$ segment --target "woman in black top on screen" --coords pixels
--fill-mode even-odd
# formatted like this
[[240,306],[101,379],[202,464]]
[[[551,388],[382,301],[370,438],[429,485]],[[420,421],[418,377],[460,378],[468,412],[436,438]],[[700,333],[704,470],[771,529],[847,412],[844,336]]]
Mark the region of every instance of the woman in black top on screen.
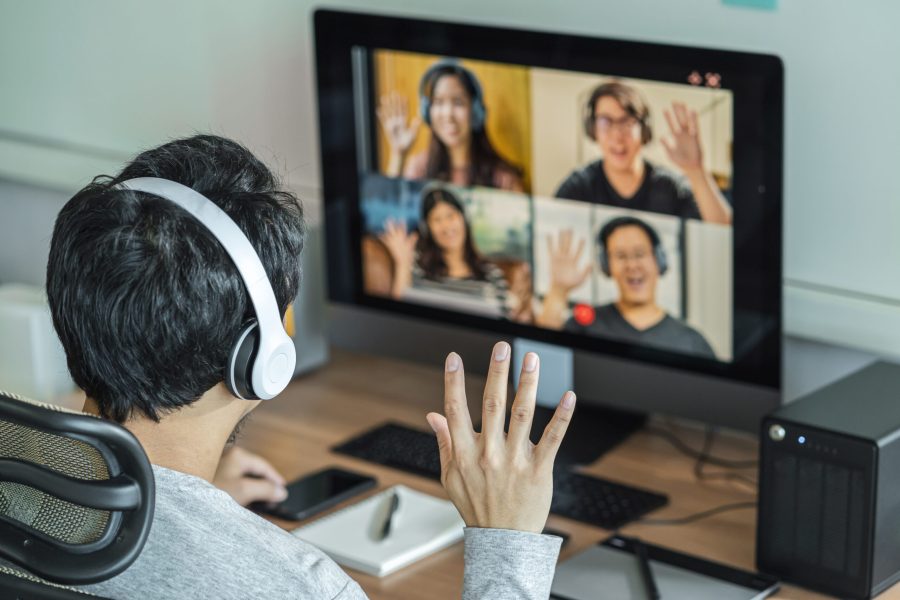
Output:
[[556,197],[590,202],[702,220],[715,223],[731,224],[733,212],[710,174],[704,171],[697,115],[680,103],[673,103],[672,110],[664,111],[672,139],[662,138],[661,142],[670,159],[681,171],[681,175],[643,159],[642,149],[652,138],[648,105],[635,88],[619,82],[610,82],[596,87],[585,106],[584,127],[586,135],[596,142],[604,157],[571,173],[555,192]]

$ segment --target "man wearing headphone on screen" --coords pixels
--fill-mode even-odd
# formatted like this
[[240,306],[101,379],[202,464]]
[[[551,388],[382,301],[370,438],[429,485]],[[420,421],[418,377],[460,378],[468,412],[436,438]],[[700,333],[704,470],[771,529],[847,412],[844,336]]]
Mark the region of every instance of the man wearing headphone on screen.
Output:
[[[154,468],[156,506],[149,537],[138,559],[122,574],[84,589],[112,598],[321,598],[355,600],[366,597],[359,586],[323,553],[244,508],[214,485],[224,449],[240,423],[261,401],[273,398],[289,384],[295,366],[294,346],[282,324],[283,314],[299,290],[304,225],[301,207],[295,196],[281,189],[270,171],[243,146],[214,135],[177,140],[140,154],[115,177],[97,177],[62,208],[54,227],[47,269],[48,301],[73,379],[87,394],[86,410],[123,424],[140,441]],[[503,436],[503,405],[484,421],[484,431],[476,437],[465,405],[462,359],[451,352],[444,368],[446,418],[434,412],[426,417],[438,436],[444,485],[466,524],[464,598],[547,598],[561,539],[540,534],[550,507],[553,460],[574,408],[574,394],[566,394],[540,445],[532,446],[526,434],[510,429],[508,447]],[[504,398],[510,358],[509,344],[496,344],[485,391],[487,398]],[[533,410],[538,374],[537,355],[526,356],[515,407]]]
[[[617,301],[601,306],[575,305],[572,316],[561,326],[566,331],[619,339],[634,343],[708,357],[715,358],[712,348],[702,334],[667,313],[655,302],[658,279],[668,271],[668,261],[658,233],[646,222],[635,217],[625,216],[609,220],[600,230],[598,237],[600,271],[615,281],[619,294]],[[551,285],[545,298],[542,324],[552,327],[552,315],[566,305],[569,292],[580,285],[588,276],[590,269],[583,270],[578,267],[580,248],[572,249],[570,232],[563,232],[556,246],[550,243]]]

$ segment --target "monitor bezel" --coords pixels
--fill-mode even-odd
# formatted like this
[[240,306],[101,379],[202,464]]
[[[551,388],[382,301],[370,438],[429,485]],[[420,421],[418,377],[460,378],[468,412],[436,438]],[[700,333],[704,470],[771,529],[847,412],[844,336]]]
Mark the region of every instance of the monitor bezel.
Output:
[[[317,90],[329,299],[333,302],[468,327],[475,331],[492,330],[502,335],[534,339],[606,356],[686,371],[777,390],[781,389],[782,275],[783,64],[778,57],[769,55],[427,20],[319,9],[314,14]],[[615,341],[552,330],[371,296],[363,292],[360,242],[363,224],[359,205],[359,177],[353,82],[352,48],[387,49],[680,83],[691,70],[721,73],[723,86],[734,91],[734,256],[733,299],[734,361],[727,363]],[[748,351],[736,346],[741,339],[752,346]]]

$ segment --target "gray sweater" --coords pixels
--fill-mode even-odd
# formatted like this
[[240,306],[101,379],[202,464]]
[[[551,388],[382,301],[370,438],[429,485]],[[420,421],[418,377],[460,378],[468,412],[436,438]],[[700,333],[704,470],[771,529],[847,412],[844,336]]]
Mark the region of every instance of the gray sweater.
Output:
[[[187,598],[216,598],[222,600],[256,598],[271,598],[358,600],[366,597],[359,585],[322,552],[239,505],[228,495],[202,479],[154,465],[156,484],[156,511],[148,541],[136,562],[123,573],[107,581],[82,588],[87,591],[119,600],[153,598],[157,600]],[[465,568],[463,600],[527,600],[548,598],[561,540],[557,537],[505,530],[466,528],[465,533]]]

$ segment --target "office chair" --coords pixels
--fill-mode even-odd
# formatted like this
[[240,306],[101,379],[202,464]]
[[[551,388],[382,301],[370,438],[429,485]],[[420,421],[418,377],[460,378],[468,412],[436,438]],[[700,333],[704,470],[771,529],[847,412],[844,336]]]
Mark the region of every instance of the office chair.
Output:
[[136,560],[148,536],[153,516],[155,496],[153,475],[150,464],[139,442],[121,425],[92,416],[28,400],[16,395],[0,391],[0,556],[7,564],[0,563],[0,590],[12,590],[17,598],[66,599],[88,597],[85,593],[66,586],[93,583],[113,577],[126,569]]

